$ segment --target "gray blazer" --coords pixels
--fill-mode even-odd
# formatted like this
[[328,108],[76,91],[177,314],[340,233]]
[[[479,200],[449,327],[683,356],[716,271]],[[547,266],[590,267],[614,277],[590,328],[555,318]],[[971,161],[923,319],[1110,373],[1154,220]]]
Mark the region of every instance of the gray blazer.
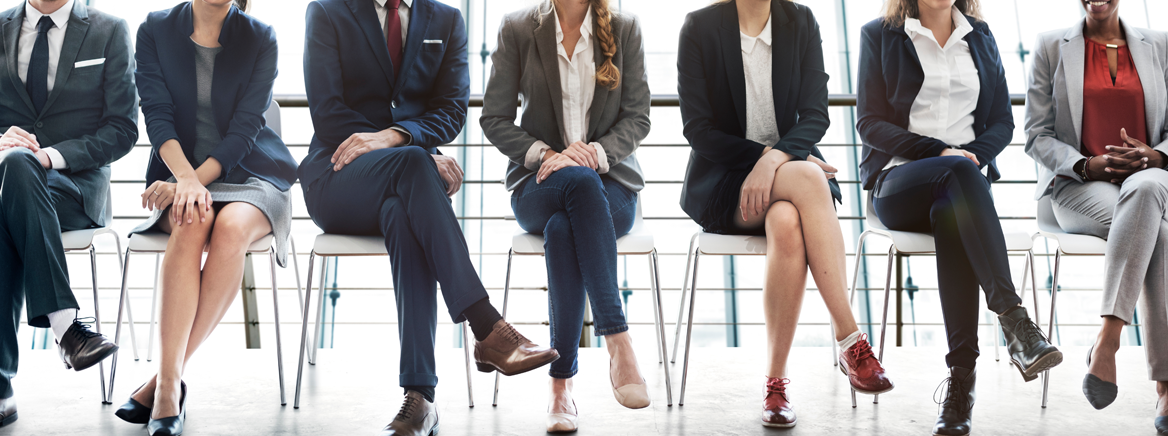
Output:
[[[0,70],[0,132],[15,125],[35,134],[41,147],[52,147],[59,151],[69,167],[60,171],[62,178],[50,178],[50,183],[71,183],[75,186],[62,186],[68,192],[78,192],[87,216],[99,225],[107,225],[112,217],[112,203],[110,197],[110,164],[129,153],[138,138],[137,122],[138,102],[133,73],[135,68],[128,27],[124,20],[90,9],[81,1],[75,2],[66,31],[53,87],[40,114],[35,113],[24,84],[18,76],[18,40],[24,16],[25,1],[0,15],[0,58],[5,63]],[[75,62],[92,61],[105,58],[103,62],[75,69]]]
[[[1026,152],[1040,164],[1035,200],[1048,194],[1055,175],[1068,177],[1083,182],[1073,169],[1074,164],[1084,158],[1080,150],[1082,125],[1085,58],[1085,43],[1080,23],[1068,29],[1048,32],[1039,35],[1035,47],[1032,71],[1027,92],[1025,129],[1027,133]],[[1168,33],[1131,27],[1121,20],[1132,56],[1144,90],[1149,144],[1157,150],[1168,153]]]
[[[492,72],[484,97],[484,104],[480,124],[487,138],[510,160],[505,181],[507,190],[512,190],[534,173],[523,165],[527,151],[539,139],[556,151],[563,151],[569,144],[562,144],[563,106],[558,67],[556,41],[556,25],[551,2],[547,1],[538,6],[512,13],[505,17],[499,34],[497,47],[492,56]],[[620,85],[615,91],[597,84],[589,113],[588,142],[599,142],[604,149],[609,165],[608,176],[636,193],[644,187],[644,178],[635,156],[635,150],[650,131],[649,113],[651,96],[647,83],[641,32],[635,16],[614,13],[611,21],[612,31],[617,40],[617,51],[612,60],[622,75]],[[519,126],[515,124],[517,98],[521,103],[523,111]],[[604,61],[601,50],[595,49],[595,60],[598,66]],[[598,44],[594,35],[591,43]]]

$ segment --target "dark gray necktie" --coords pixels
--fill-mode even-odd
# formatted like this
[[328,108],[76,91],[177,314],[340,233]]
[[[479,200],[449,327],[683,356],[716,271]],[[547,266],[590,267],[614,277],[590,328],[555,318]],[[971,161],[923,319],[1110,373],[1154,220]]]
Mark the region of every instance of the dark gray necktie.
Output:
[[40,115],[48,96],[47,86],[49,53],[47,34],[55,25],[51,18],[46,15],[41,17],[37,25],[38,33],[31,55],[26,77],[26,89],[33,103],[36,113]]

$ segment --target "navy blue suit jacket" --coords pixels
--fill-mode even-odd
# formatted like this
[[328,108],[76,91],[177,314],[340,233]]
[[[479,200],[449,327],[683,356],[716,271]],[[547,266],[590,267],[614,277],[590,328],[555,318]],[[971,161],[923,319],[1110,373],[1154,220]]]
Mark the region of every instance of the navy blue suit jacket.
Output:
[[[890,27],[878,18],[862,27],[857,110],[858,114],[857,129],[864,146],[860,168],[864,189],[872,189],[878,176],[894,155],[916,160],[937,156],[951,145],[934,138],[908,132],[910,111],[924,81],[924,74],[914,45],[902,26]],[[980,92],[974,115],[975,141],[962,146],[965,150],[975,154],[982,167],[989,166],[988,173],[991,182],[1000,178],[995,159],[1012,139],[1014,123],[1004,70],[996,42],[986,23],[966,16],[974,30],[963,38],[969,45],[975,66],[979,72]]]
[[[677,65],[679,101],[684,124],[683,133],[692,147],[680,205],[694,220],[700,220],[719,183],[730,170],[750,170],[768,147],[783,151],[802,161],[811,155],[824,159],[816,145],[829,127],[827,83],[829,76],[824,69],[822,43],[818,24],[808,7],[785,1],[773,1],[771,5],[773,98],[777,125],[781,138],[776,144],[762,144],[746,139],[746,88],[736,5],[733,1],[711,5],[688,14],[680,34]],[[832,179],[830,186],[834,198],[841,199],[838,183]]]
[[302,185],[307,188],[332,169],[331,157],[338,146],[353,134],[382,131],[394,125],[406,130],[412,138],[410,145],[423,147],[432,153],[438,153],[436,147],[454,140],[465,125],[469,100],[469,76],[466,28],[459,10],[431,0],[417,0],[413,2],[399,75],[395,76],[384,35],[374,9],[374,0],[318,0],[308,4],[304,58],[305,85],[315,132],[308,155],[302,162],[299,171]]
[[[270,182],[282,191],[287,191],[296,180],[296,162],[279,136],[267,126],[264,114],[271,103],[273,84],[277,74],[277,46],[275,34],[271,27],[233,8],[226,17],[219,39],[222,49],[216,58],[212,86],[212,103],[216,124],[223,139],[211,154],[222,166],[222,177],[238,172]],[[195,71],[195,43],[189,38],[193,31],[192,9],[188,1],[171,9],[150,13],[138,31],[136,52],[137,70],[135,75],[149,138],[153,148],[147,172],[147,184],[168,179],[172,174],[157,152],[167,140],[178,139],[188,160],[193,163],[196,134],[197,93]]]

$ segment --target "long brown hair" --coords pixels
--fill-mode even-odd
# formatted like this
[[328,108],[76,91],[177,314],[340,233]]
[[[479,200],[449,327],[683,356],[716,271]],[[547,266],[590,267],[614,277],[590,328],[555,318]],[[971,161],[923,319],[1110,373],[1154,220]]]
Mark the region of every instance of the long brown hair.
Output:
[[600,49],[605,59],[603,63],[597,66],[595,77],[598,84],[606,87],[610,90],[615,90],[620,84],[621,80],[620,71],[614,64],[612,60],[617,50],[617,45],[612,30],[611,22],[613,13],[610,8],[607,0],[588,0],[596,18],[596,34]]
[[248,0],[234,0],[233,2],[235,5],[240,11],[247,12],[250,1]]
[[[883,20],[887,26],[900,26],[904,24],[906,18],[919,18],[919,11],[918,0],[886,0],[883,9]],[[956,0],[955,6],[959,11],[980,21],[981,19],[979,0]]]

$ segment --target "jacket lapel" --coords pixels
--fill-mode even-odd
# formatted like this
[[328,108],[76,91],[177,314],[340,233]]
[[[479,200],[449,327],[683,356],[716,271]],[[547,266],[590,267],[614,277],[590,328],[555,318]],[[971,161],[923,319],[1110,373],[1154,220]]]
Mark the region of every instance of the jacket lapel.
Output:
[[394,84],[393,70],[388,51],[386,38],[382,30],[371,0],[346,0],[367,40],[374,55],[382,69],[388,83]]
[[1162,101],[1164,96],[1163,79],[1163,73],[1156,70],[1153,60],[1155,56],[1152,46],[1137,29],[1128,26],[1121,20],[1128,41],[1128,45],[1143,87],[1146,111],[1146,123],[1149,143],[1156,144],[1164,140],[1160,136],[1165,109],[1164,105],[1155,103]]
[[4,48],[6,56],[6,66],[8,70],[8,75],[16,92],[25,103],[29,113],[34,119],[37,115],[31,100],[27,93],[25,86],[20,80],[18,73],[18,43],[20,31],[24,17],[23,4],[13,10],[15,11],[6,18],[3,24],[3,28]]
[[746,133],[746,99],[745,80],[741,50],[741,40],[736,5],[732,2],[722,4],[723,12],[722,23],[720,34],[723,58],[723,64],[726,71],[732,98],[742,133]]
[[[595,86],[594,96],[590,106],[589,123],[587,137],[589,141],[596,139],[598,133],[597,131],[604,108],[611,92],[608,88],[597,83]],[[602,65],[605,60],[605,58],[594,30],[589,42],[592,45],[594,54],[594,62],[596,66]],[[614,63],[621,54],[621,47],[618,45],[616,54],[614,56]],[[617,29],[612,29],[612,32],[615,36],[620,34]],[[593,14],[593,29],[596,29],[595,16]]]
[[74,68],[81,46],[85,39],[89,25],[87,7],[82,1],[75,1],[73,10],[70,16],[58,63],[54,88],[46,100],[42,113],[47,113],[64,88]]
[[402,66],[400,67],[401,77],[397,77],[393,92],[394,99],[405,86],[406,72],[416,61],[422,47],[428,26],[431,20],[432,7],[427,0],[414,0],[410,12],[410,18],[407,38],[405,42],[404,52],[402,58]]
[[789,20],[783,8],[784,2],[772,1],[771,23],[772,29],[772,91],[777,125],[781,129],[783,124],[784,115],[781,111],[781,107],[785,109],[790,87],[785,85],[791,83],[791,69],[795,63],[794,51],[793,46],[795,39],[793,26],[787,26]]
[[1076,25],[1069,30],[1060,46],[1061,60],[1065,76],[1065,82],[1069,105],[1076,137],[1075,144],[1079,144],[1081,139],[1083,103],[1084,68],[1085,56],[1085,43],[1083,38],[1081,25]]
[[[534,37],[535,43],[542,67],[551,105],[554,111],[557,132],[563,132],[562,124],[563,116],[562,99],[558,66],[558,54],[556,46],[556,29],[555,19],[552,13],[552,6],[550,2],[546,2],[541,8],[541,12],[538,18],[539,24],[534,31]],[[569,144],[561,144],[565,147]]]
[[971,18],[970,23],[976,28],[964,37],[970,49],[975,67],[978,72],[980,87],[978,104],[975,110],[975,124],[981,126],[988,117],[988,112],[991,105],[982,103],[988,103],[993,101],[993,95],[996,90],[997,64],[994,60],[988,59],[989,53],[982,49],[987,45],[975,22]]

